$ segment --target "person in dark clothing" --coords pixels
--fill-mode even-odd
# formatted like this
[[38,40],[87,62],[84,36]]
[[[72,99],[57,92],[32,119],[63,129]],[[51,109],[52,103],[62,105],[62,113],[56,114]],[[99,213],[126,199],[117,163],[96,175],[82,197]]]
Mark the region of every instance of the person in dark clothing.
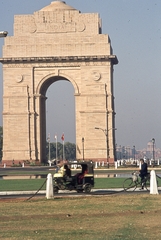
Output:
[[139,176],[140,176],[142,185],[142,190],[144,188],[144,184],[142,183],[144,183],[144,179],[147,175],[148,174],[148,170],[147,163],[144,162],[144,159],[140,159],[141,164],[141,168]]
[[82,172],[77,174],[77,176],[78,184],[82,184],[84,176],[86,176],[84,175],[88,173],[88,171],[87,166],[82,165]]
[[64,177],[71,177],[71,172],[70,168],[66,165],[64,165],[65,173],[64,172]]

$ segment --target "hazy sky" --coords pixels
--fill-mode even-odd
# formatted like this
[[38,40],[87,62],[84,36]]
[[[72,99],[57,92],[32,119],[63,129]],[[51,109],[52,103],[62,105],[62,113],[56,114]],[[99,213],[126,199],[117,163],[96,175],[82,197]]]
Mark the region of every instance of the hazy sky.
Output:
[[[66,3],[81,11],[83,13],[90,13],[95,12],[99,13],[102,20],[103,33],[110,36],[114,53],[118,58],[119,64],[114,66],[114,90],[116,118],[116,141],[118,145],[131,146],[135,145],[137,150],[144,148],[151,139],[155,138],[157,147],[161,148],[161,0],[66,0]],[[48,98],[47,103],[47,133],[50,132],[51,138],[54,142],[54,136],[57,132],[59,142],[63,131],[65,135],[65,141],[75,142],[75,123],[73,87],[69,82],[60,81],[49,87],[47,94]],[[29,0],[25,1],[19,0],[0,0],[0,30],[7,30],[9,35],[13,35],[13,19],[15,14],[31,14],[50,4],[52,0]],[[2,89],[3,84],[2,75],[2,65],[0,65],[0,112],[2,113]],[[2,56],[2,51],[3,39],[0,39],[0,56]],[[0,113],[0,125],[2,125],[2,115]]]

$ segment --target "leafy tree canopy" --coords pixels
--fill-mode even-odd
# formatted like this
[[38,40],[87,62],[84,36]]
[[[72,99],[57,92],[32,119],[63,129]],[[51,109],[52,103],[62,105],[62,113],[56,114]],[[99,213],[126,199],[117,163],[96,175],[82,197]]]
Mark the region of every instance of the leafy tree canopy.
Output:
[[[76,145],[74,143],[66,142],[64,145],[64,151],[65,159],[70,160],[75,160],[76,158]],[[63,144],[59,142],[57,144],[57,159],[63,159]],[[56,143],[50,143],[50,157],[51,159],[55,159],[56,157]],[[46,145],[47,155],[47,159],[49,159],[49,144],[47,141]]]

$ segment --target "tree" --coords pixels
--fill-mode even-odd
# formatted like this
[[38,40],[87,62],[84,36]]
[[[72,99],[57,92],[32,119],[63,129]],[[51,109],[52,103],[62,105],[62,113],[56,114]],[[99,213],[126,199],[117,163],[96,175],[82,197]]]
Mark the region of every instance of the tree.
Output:
[[64,146],[65,152],[65,158],[68,160],[75,160],[76,158],[76,145],[72,143],[68,142],[66,142]]
[[4,127],[0,126],[0,162],[2,159],[2,154],[3,140],[3,128]]
[[[75,160],[76,158],[76,145],[72,143],[66,142],[64,145],[65,159],[70,160]],[[57,144],[57,157],[59,160],[63,159],[63,144],[59,142]],[[51,159],[55,159],[56,157],[56,143],[50,143],[50,157]],[[46,145],[47,159],[49,159],[49,144],[47,141]]]

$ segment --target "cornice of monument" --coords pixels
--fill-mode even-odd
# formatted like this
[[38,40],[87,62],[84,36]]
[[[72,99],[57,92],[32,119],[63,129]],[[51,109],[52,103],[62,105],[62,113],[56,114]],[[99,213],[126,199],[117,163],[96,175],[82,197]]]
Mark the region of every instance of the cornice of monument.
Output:
[[99,55],[97,56],[64,56],[58,57],[24,57],[6,58],[0,58],[0,62],[4,64],[7,63],[25,63],[48,62],[79,62],[77,61],[84,62],[89,62],[94,61],[92,62],[107,61],[111,61],[113,65],[118,64],[118,60],[116,55]]

